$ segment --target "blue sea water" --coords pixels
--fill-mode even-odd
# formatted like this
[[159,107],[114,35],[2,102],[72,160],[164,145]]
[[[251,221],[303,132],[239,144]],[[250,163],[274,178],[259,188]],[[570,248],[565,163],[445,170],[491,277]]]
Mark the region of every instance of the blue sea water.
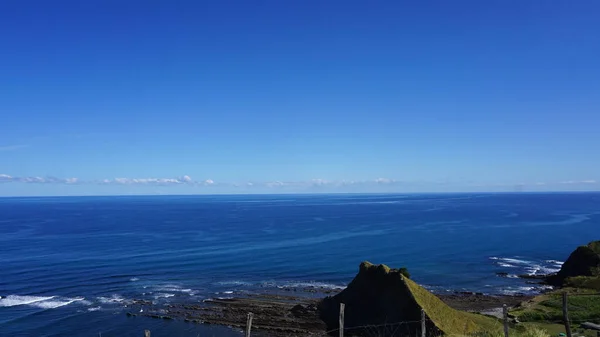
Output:
[[[396,267],[407,266],[416,281],[434,291],[465,290],[495,294],[534,293],[541,288],[514,277],[518,274],[555,272],[575,247],[600,237],[600,193],[566,193],[536,194],[329,195],[264,195],[0,198],[0,336],[99,336],[139,336],[144,329],[152,329],[154,336],[239,335],[237,331],[224,327],[196,325],[177,321],[154,320],[141,317],[129,318],[124,314],[131,299],[146,299],[160,303],[198,301],[209,298],[232,296],[236,293],[308,285],[342,288],[356,274],[360,261],[367,260]],[[498,277],[497,272],[506,272],[510,277]]]

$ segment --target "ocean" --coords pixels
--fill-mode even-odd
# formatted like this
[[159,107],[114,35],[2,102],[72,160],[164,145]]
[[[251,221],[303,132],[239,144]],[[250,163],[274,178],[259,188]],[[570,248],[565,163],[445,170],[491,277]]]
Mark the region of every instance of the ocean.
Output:
[[0,198],[0,336],[141,336],[146,328],[158,336],[239,336],[240,332],[231,328],[126,316],[127,305],[134,299],[145,299],[159,303],[192,302],[256,291],[311,286],[342,289],[357,272],[361,260],[407,267],[414,280],[435,292],[470,291],[498,294],[537,293],[543,288],[515,277],[520,274],[542,274],[556,271],[575,247],[600,237],[600,193],[515,193],[511,194],[380,194],[177,196],[59,197]]

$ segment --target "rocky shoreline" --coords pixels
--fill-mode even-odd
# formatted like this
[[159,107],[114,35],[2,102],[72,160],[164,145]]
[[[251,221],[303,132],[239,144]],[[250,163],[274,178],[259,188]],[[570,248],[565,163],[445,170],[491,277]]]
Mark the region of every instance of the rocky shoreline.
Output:
[[[263,336],[322,335],[327,331],[326,326],[319,316],[318,306],[323,297],[335,295],[342,291],[316,287],[305,287],[288,290],[275,290],[252,294],[240,294],[230,298],[218,298],[206,300],[200,303],[177,303],[165,305],[157,305],[148,301],[138,300],[129,306],[127,315],[169,320],[180,320],[192,323],[221,325],[241,329],[245,327],[248,313],[253,313],[253,335]],[[445,303],[455,309],[493,315],[505,304],[511,308],[533,297],[524,295],[500,295],[496,296],[467,292],[456,292],[437,296]]]

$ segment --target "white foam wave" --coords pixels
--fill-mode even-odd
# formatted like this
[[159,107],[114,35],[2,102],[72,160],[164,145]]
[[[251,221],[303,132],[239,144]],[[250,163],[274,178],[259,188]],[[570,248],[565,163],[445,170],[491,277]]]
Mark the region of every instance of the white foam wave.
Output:
[[153,296],[157,299],[162,298],[168,298],[173,297],[176,295],[172,293],[158,293]]
[[43,297],[35,296],[26,296],[12,295],[8,295],[8,296],[0,298],[0,307],[9,307],[21,305],[27,305],[38,302],[50,300],[56,296]]
[[233,294],[233,291],[224,291],[223,294]]
[[526,269],[528,275],[536,275],[540,274],[541,275],[545,275],[558,272],[560,269],[560,267],[546,267],[538,265],[534,265]]
[[35,302],[29,305],[44,309],[52,309],[68,305],[75,302],[84,300],[82,299],[84,298],[73,298],[69,299],[59,300],[54,300]]
[[503,289],[502,292],[503,294],[508,295],[525,294],[533,292],[537,288],[530,286],[521,286],[523,287],[511,288]]
[[564,262],[556,260],[547,260],[543,262],[545,262],[551,264],[562,266],[564,263]]
[[87,311],[91,312],[98,311],[102,308],[99,306],[96,307],[92,307],[87,309]]
[[118,295],[114,294],[110,296],[112,297],[98,297],[97,300],[101,303],[106,304],[110,304],[121,303],[125,301],[125,299]]
[[318,288],[336,290],[340,290],[345,289],[345,286],[338,285],[334,284],[319,282],[287,282],[276,287],[281,288]]
[[498,265],[502,267],[511,268],[516,268],[516,266],[510,264],[499,262]]
[[130,279],[131,282],[139,281],[139,278],[135,277],[131,278]]
[[527,265],[532,263],[532,261],[522,260],[523,259],[509,258],[501,258],[500,260],[510,263],[515,264]]
[[[10,295],[0,299],[0,307],[8,307],[24,305],[45,309],[52,309],[68,305],[72,303],[80,301],[84,301],[84,297],[72,298],[59,298],[56,296],[41,297],[39,296],[30,296]],[[85,304],[90,302],[84,302]]]
[[218,285],[231,286],[248,286],[252,285],[252,283],[244,281],[241,281],[234,280],[230,281],[225,281],[217,282]]
[[345,286],[341,285],[322,282],[314,281],[264,281],[252,283],[245,281],[224,281],[216,283],[219,285],[232,286],[257,286],[265,288],[276,288],[280,289],[297,288],[312,288],[321,289],[340,290],[345,289]]
[[154,287],[155,290],[161,292],[178,292],[191,294],[195,293],[195,291],[191,289],[187,288],[184,288],[178,285],[166,284],[168,285],[158,286]]

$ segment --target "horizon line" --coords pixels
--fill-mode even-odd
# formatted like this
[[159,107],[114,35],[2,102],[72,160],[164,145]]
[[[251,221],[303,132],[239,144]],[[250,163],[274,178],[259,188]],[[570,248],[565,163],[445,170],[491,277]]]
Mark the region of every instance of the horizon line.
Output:
[[11,198],[74,198],[97,197],[176,197],[196,197],[200,196],[204,197],[219,196],[225,197],[230,196],[294,196],[301,195],[305,196],[314,195],[420,195],[465,194],[577,194],[600,193],[600,190],[590,190],[588,191],[483,191],[479,192],[459,191],[427,192],[306,192],[284,193],[229,193],[195,194],[114,194],[66,195],[29,195],[17,196],[19,195],[6,196],[0,195],[0,198],[6,199]]

